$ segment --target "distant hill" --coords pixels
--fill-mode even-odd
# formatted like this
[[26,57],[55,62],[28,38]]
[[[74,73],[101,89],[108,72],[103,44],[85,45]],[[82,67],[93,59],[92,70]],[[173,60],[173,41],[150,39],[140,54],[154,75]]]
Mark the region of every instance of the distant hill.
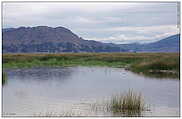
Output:
[[157,42],[152,43],[141,46],[143,47],[138,51],[153,52],[179,52],[180,50],[180,35],[178,34],[176,35],[174,35],[163,39]]
[[104,43],[92,40],[85,40],[75,34],[70,30],[63,27],[58,27],[54,28],[45,26],[38,26],[36,27],[25,27],[13,28],[3,29],[3,53],[47,53],[47,52],[51,53],[68,52],[128,52],[132,51],[143,52],[178,52],[179,50],[179,35],[180,34],[169,37],[157,42],[153,43],[140,45],[141,44],[123,44],[121,45],[109,43]]
[[180,34],[176,34],[158,41],[153,43],[143,44],[134,43],[132,44],[121,44],[120,47],[124,47],[125,49],[126,50],[132,52],[179,52],[180,50]]
[[45,26],[39,26],[37,27],[21,27],[16,29],[10,28],[12,29],[3,29],[3,52],[6,53],[10,52],[13,53],[21,52],[25,53],[46,52],[50,52],[54,53],[59,52],[112,52],[125,51],[121,49],[120,48],[120,47],[116,45],[108,43],[103,43],[91,40],[85,40],[80,37],[79,37],[71,31],[63,27],[58,27],[54,28]]

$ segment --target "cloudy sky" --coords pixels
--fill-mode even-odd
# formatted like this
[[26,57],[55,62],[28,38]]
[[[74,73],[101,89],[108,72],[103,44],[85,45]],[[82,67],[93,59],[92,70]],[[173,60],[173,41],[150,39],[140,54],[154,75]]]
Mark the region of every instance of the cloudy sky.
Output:
[[37,26],[45,26],[56,27],[61,26],[65,27],[69,29],[76,34],[81,37],[88,40],[95,40],[105,42],[109,42],[121,44],[128,43],[133,43],[137,42],[140,43],[144,43],[153,42],[172,35],[179,33],[178,22],[179,19],[178,14],[177,3],[175,2],[166,3],[162,2],[153,3],[135,2],[136,3],[128,2],[95,2],[87,2],[83,3],[79,2],[70,3],[62,2],[47,2],[49,3],[41,2],[32,3],[28,2],[13,2],[15,3],[7,2],[3,2],[3,28],[8,28],[12,27],[16,28],[22,26],[30,27]]

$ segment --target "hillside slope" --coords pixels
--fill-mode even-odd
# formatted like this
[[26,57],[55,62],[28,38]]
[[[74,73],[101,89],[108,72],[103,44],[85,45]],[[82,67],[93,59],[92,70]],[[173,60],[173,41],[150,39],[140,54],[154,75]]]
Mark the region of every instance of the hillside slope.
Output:
[[3,29],[3,53],[49,53],[70,52],[179,52],[179,46],[180,36],[179,34],[168,37],[157,42],[146,44],[120,44],[104,43],[92,40],[85,40],[75,34],[70,30],[63,27],[58,27],[54,28],[46,26],[39,26],[35,27],[25,27],[13,28]]
[[173,35],[163,39],[156,42],[145,44],[140,44],[136,43],[130,44],[121,44],[120,47],[124,47],[125,49],[126,50],[132,52],[130,51],[135,52],[179,52],[180,50],[180,34],[175,34],[177,35]]
[[143,46],[141,50],[140,51],[155,52],[179,52],[180,48],[180,35],[178,34],[176,35],[174,35],[163,39],[157,42],[152,43],[144,45]]
[[117,52],[121,50],[117,45],[107,43],[103,43],[91,40],[85,40],[79,37],[75,34],[69,30],[63,27],[58,27],[54,28],[45,26],[40,26],[36,27],[22,27],[15,29],[4,29],[3,32],[3,52],[6,53],[10,52],[14,53],[19,52],[29,53],[40,52]]

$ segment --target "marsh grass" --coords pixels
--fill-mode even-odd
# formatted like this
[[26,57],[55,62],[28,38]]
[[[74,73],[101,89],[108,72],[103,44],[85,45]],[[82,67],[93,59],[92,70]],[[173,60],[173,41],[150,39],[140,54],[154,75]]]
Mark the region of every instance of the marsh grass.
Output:
[[[179,60],[179,54],[177,53],[63,53],[61,54],[3,54],[3,65],[6,67],[26,67],[26,65],[30,66],[45,65],[45,66],[50,65],[54,66],[55,65],[63,65],[61,66],[68,65],[100,65],[111,66],[120,67],[120,65],[135,64],[146,62],[153,62],[153,67],[150,66],[150,68],[156,67],[161,68],[164,66],[161,67],[160,63],[164,63],[162,61],[169,62],[167,66],[168,69],[174,68],[178,68],[180,66],[176,65]],[[160,62],[155,59],[164,59],[158,64],[155,64],[155,62]],[[168,66],[172,66],[173,67],[168,67]]]
[[[71,66],[98,66],[119,67],[123,67],[137,73],[141,73],[141,72],[146,75],[151,75],[155,73],[153,71],[152,73],[149,71],[163,70],[167,70],[174,71],[176,72],[174,77],[179,77],[179,53],[62,53],[60,54],[3,54],[3,67],[6,68],[21,68],[28,67],[26,68],[35,67],[44,67],[42,66],[55,67],[62,66],[66,67]],[[164,74],[160,73],[164,76],[166,75]]]
[[173,58],[175,57],[170,58],[170,57],[166,58],[162,58],[158,59],[152,58],[154,59],[147,60],[140,62],[139,62],[132,64],[132,69],[138,71],[158,70],[172,70],[179,71],[179,58],[177,57]]
[[111,106],[111,110],[114,112],[119,112],[130,111],[134,111],[138,112],[139,110],[139,112],[144,110],[145,108],[144,100],[143,99],[141,95],[142,94],[137,94],[135,93],[131,90],[129,90],[126,94],[118,95],[112,97],[110,105]]
[[128,89],[130,90],[127,92],[115,95],[114,95],[109,99],[103,99],[102,101],[94,103],[91,105],[93,110],[100,112],[101,111],[108,112],[112,112],[112,115],[115,116],[142,116],[142,113],[146,111],[150,111],[150,106],[145,103],[143,96],[139,93],[134,92],[132,89]]
[[140,73],[141,73],[148,76],[158,78],[168,77],[171,78],[178,78],[179,80],[179,76],[180,64],[179,57],[177,56],[173,56],[173,57],[169,55],[170,56],[165,55],[167,56],[161,56],[160,58],[156,58],[154,57],[151,59],[146,59],[142,61],[133,63],[134,64],[131,64],[130,68],[133,72]]

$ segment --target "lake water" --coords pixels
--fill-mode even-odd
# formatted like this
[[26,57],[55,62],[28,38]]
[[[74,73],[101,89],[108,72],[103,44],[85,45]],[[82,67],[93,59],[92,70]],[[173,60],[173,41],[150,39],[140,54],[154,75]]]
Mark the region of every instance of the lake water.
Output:
[[121,115],[116,115],[111,112],[104,111],[100,110],[99,111],[93,110],[91,105],[96,104],[108,99],[112,96],[116,94],[120,94],[125,92],[131,89],[135,92],[140,92],[144,98],[146,104],[150,106],[150,111],[144,111],[140,116],[179,116],[180,105],[179,101],[180,95],[179,96],[180,81],[175,79],[160,79],[145,77],[120,68],[94,67],[69,67],[65,68],[39,68],[17,69],[7,69],[3,70],[8,74],[8,81],[3,87],[3,104],[2,102],[3,110],[3,116],[70,116],[123,116]]

